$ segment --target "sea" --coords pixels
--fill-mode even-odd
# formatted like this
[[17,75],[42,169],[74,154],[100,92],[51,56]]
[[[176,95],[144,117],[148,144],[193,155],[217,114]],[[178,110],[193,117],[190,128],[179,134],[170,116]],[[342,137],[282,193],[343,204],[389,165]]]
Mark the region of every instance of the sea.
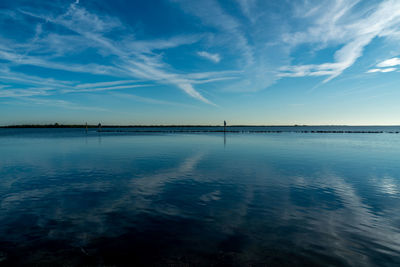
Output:
[[143,127],[61,128],[0,128],[0,266],[400,266],[400,126],[298,126],[242,127],[224,127]]

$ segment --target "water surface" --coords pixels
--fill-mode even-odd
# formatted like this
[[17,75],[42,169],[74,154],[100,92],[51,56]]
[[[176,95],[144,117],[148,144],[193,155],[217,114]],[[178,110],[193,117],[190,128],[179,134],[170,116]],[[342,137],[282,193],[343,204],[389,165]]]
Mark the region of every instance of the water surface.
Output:
[[212,133],[182,134],[98,133],[92,130],[86,135],[83,129],[0,129],[0,265],[28,265],[111,266],[132,265],[169,266],[268,266],[272,265],[335,266],[398,266],[400,262],[400,135],[387,133],[375,134],[313,134],[290,132],[259,134],[234,134]]

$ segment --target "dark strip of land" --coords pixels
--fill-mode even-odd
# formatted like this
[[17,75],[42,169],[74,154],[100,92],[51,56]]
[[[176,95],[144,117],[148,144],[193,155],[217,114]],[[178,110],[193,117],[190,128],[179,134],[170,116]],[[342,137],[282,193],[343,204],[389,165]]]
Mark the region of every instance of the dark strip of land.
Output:
[[[199,128],[220,127],[224,127],[220,125],[101,125],[102,128]],[[25,125],[16,125],[0,126],[0,128],[87,128],[85,127],[92,128],[99,128],[99,125],[83,125],[77,124],[79,125],[56,124],[52,124],[36,125],[27,124]],[[257,125],[258,126],[246,125],[231,125],[226,127],[309,127],[306,125],[267,125],[263,126]]]
[[398,131],[332,131],[328,130],[324,131],[280,131],[263,130],[259,131],[255,130],[246,130],[242,131],[238,130],[226,130],[228,131],[220,130],[153,130],[155,131],[149,130],[99,130],[96,132],[115,133],[171,133],[367,133],[371,134],[384,133],[389,133],[398,134]]
[[[230,125],[226,128],[245,127],[257,128],[268,127],[275,127],[279,128],[288,127],[288,128],[293,127],[400,127],[396,125],[359,125],[355,126],[351,125]],[[87,128],[99,128],[99,125],[71,124],[60,124],[57,123],[53,124],[30,124],[16,125],[0,126],[0,128]],[[195,128],[224,127],[223,125],[101,125],[102,128]]]
[[[112,133],[191,133],[271,133],[280,133],[284,132],[301,133],[376,133],[399,133],[399,131],[393,131],[393,128],[386,131],[379,129],[369,129],[371,130],[361,129],[336,130],[324,129],[312,129],[312,127],[344,127],[342,128],[351,127],[375,127],[373,126],[357,126],[335,125],[312,125],[314,126],[306,125],[270,125],[262,126],[240,125],[233,125],[227,126],[225,131],[223,126],[219,125],[99,125],[88,125],[84,124],[70,125],[54,123],[56,124],[34,125],[30,124],[28,125],[20,125],[0,126],[0,128],[85,128],[97,129],[97,132]],[[264,127],[273,128],[269,130],[265,129],[260,129]],[[374,126],[377,127],[386,127],[384,126]],[[209,129],[211,128],[217,128],[215,129]],[[284,130],[281,128],[287,128]]]

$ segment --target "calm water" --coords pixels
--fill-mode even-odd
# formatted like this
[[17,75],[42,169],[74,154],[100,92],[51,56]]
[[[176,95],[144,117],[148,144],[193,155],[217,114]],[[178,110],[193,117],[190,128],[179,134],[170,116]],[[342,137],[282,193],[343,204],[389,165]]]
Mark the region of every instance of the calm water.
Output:
[[289,266],[297,265],[310,266],[400,266],[400,134],[317,134],[297,133],[241,134],[206,133],[192,134],[126,134],[85,132],[80,129],[0,129],[0,265],[97,266],[145,265],[152,266]]

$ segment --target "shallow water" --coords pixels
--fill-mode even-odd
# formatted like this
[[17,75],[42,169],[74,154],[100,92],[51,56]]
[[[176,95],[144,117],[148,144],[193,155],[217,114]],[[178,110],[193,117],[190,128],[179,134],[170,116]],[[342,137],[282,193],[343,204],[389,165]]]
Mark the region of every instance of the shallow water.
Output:
[[100,266],[104,265],[207,266],[333,265],[346,266],[400,266],[400,134],[308,134],[304,133],[228,134],[219,133],[207,134],[108,134],[91,131],[86,135],[82,129],[0,129],[0,265],[73,265]]

